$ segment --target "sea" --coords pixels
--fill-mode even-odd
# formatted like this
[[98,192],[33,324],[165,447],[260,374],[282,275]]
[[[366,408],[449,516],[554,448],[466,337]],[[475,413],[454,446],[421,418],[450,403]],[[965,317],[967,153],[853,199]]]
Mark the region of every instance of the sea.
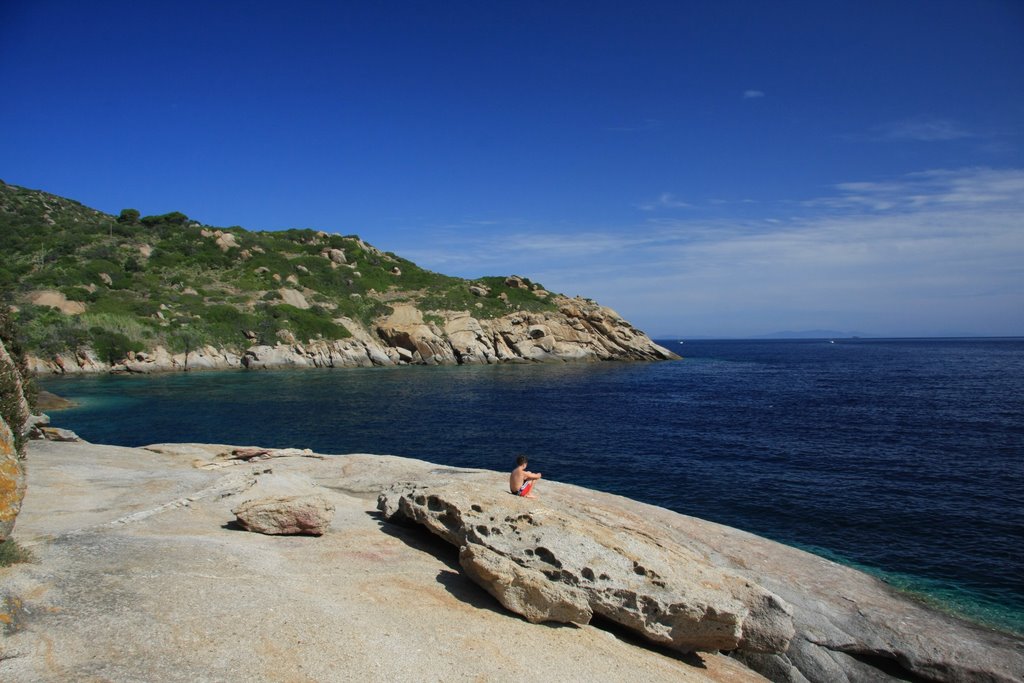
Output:
[[304,448],[327,454],[362,453],[401,455],[456,466],[511,470],[515,455],[526,454],[543,477],[607,491],[755,533],[864,570],[930,605],[1004,631],[1024,636],[1024,338],[1005,339],[658,340],[684,358],[680,361],[259,371],[192,372],[151,376],[91,376],[40,380],[41,387],[77,402],[77,407],[50,414],[53,422],[92,442],[132,446],[163,442],[206,442]]

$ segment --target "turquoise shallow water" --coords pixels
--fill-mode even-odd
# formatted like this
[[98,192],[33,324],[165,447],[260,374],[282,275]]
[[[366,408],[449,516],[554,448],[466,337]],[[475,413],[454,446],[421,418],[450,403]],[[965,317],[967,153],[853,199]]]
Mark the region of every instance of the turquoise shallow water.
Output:
[[546,477],[606,490],[797,545],[867,570],[933,604],[1020,633],[1024,632],[1024,340],[828,340],[824,341],[664,342],[687,356],[682,362],[646,364],[598,364],[191,373],[148,377],[87,377],[45,381],[45,388],[80,402],[79,407],[54,415],[54,421],[95,442],[134,445],[166,441],[195,441],[304,447],[327,453],[368,452],[409,456],[457,466],[509,469],[514,455],[523,451]]

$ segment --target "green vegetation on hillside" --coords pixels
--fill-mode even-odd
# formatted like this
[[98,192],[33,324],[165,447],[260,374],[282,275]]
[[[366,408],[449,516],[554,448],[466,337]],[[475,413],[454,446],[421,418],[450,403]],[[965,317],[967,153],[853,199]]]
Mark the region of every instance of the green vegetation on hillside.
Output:
[[[0,182],[0,236],[4,257],[0,264],[0,301],[17,306],[26,349],[44,356],[90,348],[105,362],[117,361],[127,353],[162,345],[176,353],[208,344],[238,352],[253,343],[274,343],[288,332],[300,341],[350,337],[341,317],[367,325],[390,312],[389,302],[410,302],[428,311],[469,310],[479,318],[497,317],[518,310],[541,311],[555,308],[528,280],[528,288],[509,287],[501,276],[468,281],[427,271],[398,256],[378,250],[356,238],[305,229],[253,233],[240,227],[216,228],[204,225],[179,212],[146,217],[130,207],[113,216],[57,196]],[[64,312],[53,306],[55,295],[40,298],[41,292],[55,292]],[[470,285],[485,286],[473,295]]]

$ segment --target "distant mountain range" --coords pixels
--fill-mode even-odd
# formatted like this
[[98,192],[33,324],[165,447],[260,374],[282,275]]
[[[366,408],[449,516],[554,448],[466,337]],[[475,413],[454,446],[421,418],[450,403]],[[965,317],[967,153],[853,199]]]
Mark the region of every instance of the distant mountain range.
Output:
[[822,329],[811,329],[813,330],[791,331],[781,331],[763,335],[759,335],[751,338],[758,339],[823,339],[865,337],[877,336],[855,331],[845,332],[841,331]]
[[731,339],[765,340],[772,339],[839,339],[862,338],[876,338],[880,335],[862,333],[854,331],[848,332],[820,329],[792,331],[782,331],[760,335],[740,337],[697,335],[657,335],[656,338],[664,340],[698,340]]

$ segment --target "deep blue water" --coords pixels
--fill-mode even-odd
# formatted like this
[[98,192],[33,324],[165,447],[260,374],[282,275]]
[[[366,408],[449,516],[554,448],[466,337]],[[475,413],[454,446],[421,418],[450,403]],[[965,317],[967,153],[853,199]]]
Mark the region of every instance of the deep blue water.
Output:
[[303,447],[326,453],[360,452],[402,455],[458,466],[510,470],[514,454],[528,453],[532,468],[551,478],[618,493],[809,549],[872,572],[939,605],[1024,634],[1024,339],[984,340],[692,341],[663,343],[686,357],[681,362],[193,373],[144,378],[107,376],[45,380],[43,387],[80,402],[80,407],[53,414],[54,422],[94,442],[127,445],[187,441]]

